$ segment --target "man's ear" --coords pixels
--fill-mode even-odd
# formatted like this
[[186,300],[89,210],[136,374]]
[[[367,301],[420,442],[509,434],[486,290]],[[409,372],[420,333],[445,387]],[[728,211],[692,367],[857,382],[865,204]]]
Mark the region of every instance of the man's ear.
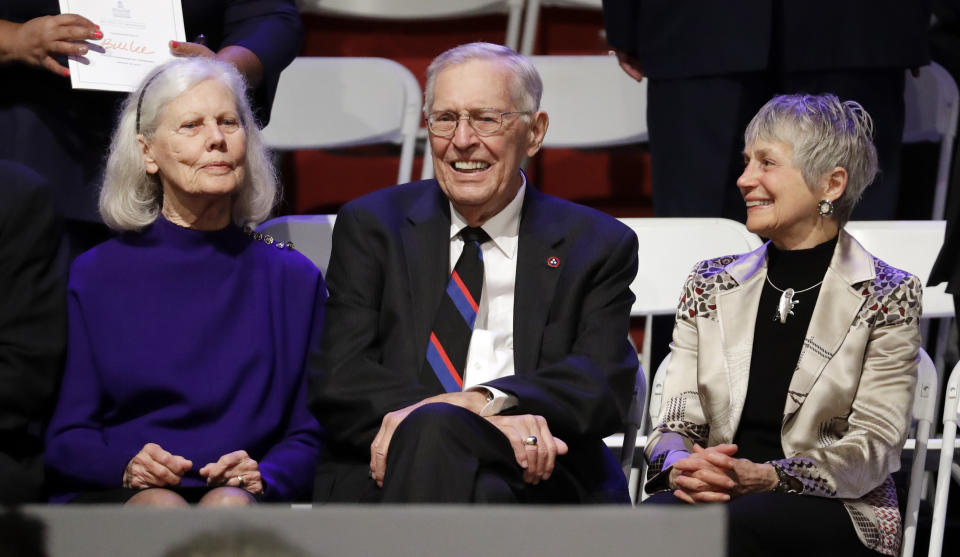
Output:
[[540,149],[549,124],[549,117],[545,111],[538,111],[532,115],[528,133],[529,134],[528,141],[529,141],[526,152],[527,157],[533,157]]
[[147,142],[142,134],[138,134],[137,139],[139,144],[140,144],[144,167],[148,174],[156,174],[160,169],[153,156],[151,147]]
[[845,191],[848,180],[848,173],[843,167],[837,166],[826,174],[824,178],[824,188],[823,192],[824,198],[833,202],[840,198]]

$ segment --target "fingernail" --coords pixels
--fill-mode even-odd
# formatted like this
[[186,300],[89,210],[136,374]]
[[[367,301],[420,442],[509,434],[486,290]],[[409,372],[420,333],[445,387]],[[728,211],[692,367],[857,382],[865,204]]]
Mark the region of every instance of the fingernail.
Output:
[[98,29],[100,29],[100,26],[96,24],[93,25]]
[[62,69],[62,74],[65,76],[69,76],[70,74],[69,69],[64,69],[63,71]]
[[78,46],[78,54],[82,55],[87,53],[88,49],[84,46],[80,46],[79,48]]
[[96,39],[100,39],[103,37],[103,33],[102,32],[98,30],[93,33],[93,37]]
[[179,44],[177,41],[170,41],[170,47],[175,49],[178,48]]

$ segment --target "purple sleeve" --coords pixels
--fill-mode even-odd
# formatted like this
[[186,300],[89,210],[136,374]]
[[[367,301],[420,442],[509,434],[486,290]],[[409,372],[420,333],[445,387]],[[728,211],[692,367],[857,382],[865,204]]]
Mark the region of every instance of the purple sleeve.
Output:
[[287,428],[281,441],[274,445],[260,461],[259,466],[265,485],[264,500],[269,501],[294,501],[305,498],[311,491],[316,467],[322,448],[321,427],[308,409],[306,376],[304,366],[307,351],[313,341],[319,337],[323,323],[326,298],[326,287],[321,275],[318,271],[317,276],[312,319],[296,376],[299,385],[294,398]]
[[83,308],[82,297],[75,288],[78,272],[74,271],[68,293],[68,345],[66,365],[58,402],[47,432],[47,443],[45,461],[50,476],[49,480],[56,490],[73,491],[84,488],[98,488],[121,487],[124,469],[134,454],[112,448],[105,441],[102,430],[101,407],[103,390],[91,349]]

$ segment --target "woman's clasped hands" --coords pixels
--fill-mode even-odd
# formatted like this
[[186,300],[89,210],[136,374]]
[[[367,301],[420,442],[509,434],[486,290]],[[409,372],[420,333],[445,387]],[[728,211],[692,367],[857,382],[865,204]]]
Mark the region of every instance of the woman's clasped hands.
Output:
[[690,504],[709,502],[724,502],[736,497],[751,493],[771,491],[778,485],[778,477],[772,465],[764,463],[755,463],[747,459],[734,458],[738,448],[736,444],[722,444],[706,448],[694,444],[692,453],[672,464],[669,477],[669,485],[676,497]]
[[[171,454],[155,443],[147,443],[128,463],[123,476],[123,486],[128,488],[143,489],[154,487],[167,487],[180,485],[181,479],[194,466],[191,461],[181,456]],[[209,487],[239,487],[254,495],[261,494],[265,489],[257,461],[253,459],[242,449],[222,456],[216,462],[207,464],[198,471],[199,475],[205,478]]]

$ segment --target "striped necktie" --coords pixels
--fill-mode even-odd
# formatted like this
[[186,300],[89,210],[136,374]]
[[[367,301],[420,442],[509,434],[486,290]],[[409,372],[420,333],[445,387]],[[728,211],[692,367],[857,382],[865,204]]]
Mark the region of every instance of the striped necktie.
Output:
[[463,250],[452,273],[436,315],[427,348],[426,362],[421,375],[433,375],[438,379],[446,392],[460,392],[462,388],[468,349],[476,318],[482,289],[484,268],[480,245],[491,238],[480,228],[465,227],[459,233],[464,243]]

